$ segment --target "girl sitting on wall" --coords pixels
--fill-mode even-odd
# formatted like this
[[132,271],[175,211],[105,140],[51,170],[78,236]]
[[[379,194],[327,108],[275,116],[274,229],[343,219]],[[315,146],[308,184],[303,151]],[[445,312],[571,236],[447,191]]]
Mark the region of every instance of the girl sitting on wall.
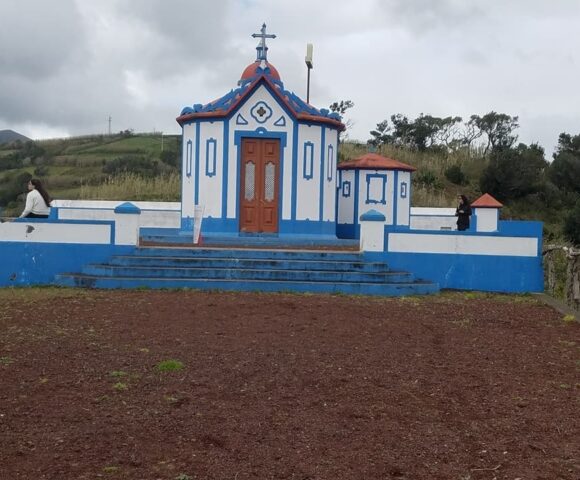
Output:
[[50,204],[52,200],[40,181],[37,179],[31,179],[28,183],[28,187],[29,193],[27,194],[25,208],[19,218],[48,218],[50,211]]

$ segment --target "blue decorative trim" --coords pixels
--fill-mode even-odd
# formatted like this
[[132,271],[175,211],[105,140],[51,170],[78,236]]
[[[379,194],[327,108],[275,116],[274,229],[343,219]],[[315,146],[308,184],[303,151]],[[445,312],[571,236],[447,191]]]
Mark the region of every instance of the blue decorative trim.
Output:
[[194,202],[195,206],[199,204],[199,169],[200,157],[199,159],[200,151],[200,127],[201,127],[200,123],[196,123],[196,141],[195,164],[195,173]]
[[216,168],[217,146],[217,140],[214,138],[210,138],[206,140],[206,153],[205,172],[205,176],[212,177],[216,175]]
[[333,145],[328,144],[327,166],[327,173],[326,177],[329,182],[333,180],[334,162],[334,149]]
[[191,139],[187,141],[186,150],[186,177],[191,177],[192,173],[193,151],[192,153],[193,145]]
[[249,122],[244,118],[242,114],[238,114],[236,118],[236,125],[248,125]]
[[[386,190],[387,174],[367,174],[366,179],[367,186],[366,191],[366,197],[365,204],[386,204]],[[372,179],[382,179],[382,195],[380,201],[374,198],[370,198],[370,188]]]
[[325,158],[324,158],[326,139],[326,128],[321,126],[320,158],[320,168],[319,197],[319,220],[323,222],[324,202],[325,195],[324,186],[324,170]]
[[349,181],[344,181],[342,185],[342,196],[346,198],[350,197],[351,193],[351,182]]
[[261,124],[265,123],[273,114],[272,108],[267,105],[265,101],[259,101],[251,108],[250,113],[252,117],[257,122]]
[[224,121],[224,136],[223,157],[222,180],[222,217],[223,219],[227,218],[228,192],[229,160],[229,122]]
[[262,138],[279,139],[281,149],[286,147],[287,141],[287,132],[272,131],[268,131],[263,127],[258,127],[255,131],[247,130],[234,130],[234,144],[239,147],[241,147],[241,142],[242,138]]
[[274,126],[277,126],[282,127],[286,126],[286,120],[285,116],[281,115],[279,119],[274,122]]
[[394,172],[393,191],[393,206],[392,223],[397,226],[398,220],[398,191],[399,185],[398,181],[399,171],[395,170]]
[[291,220],[294,221],[296,220],[297,203],[297,184],[298,142],[298,123],[294,121],[293,126],[293,139],[292,162],[292,179],[291,206]]
[[407,188],[408,186],[407,182],[401,182],[400,187],[400,198],[407,198],[408,192]]
[[355,181],[354,204],[353,220],[355,229],[355,238],[360,238],[358,235],[359,222],[358,217],[359,212],[360,192],[360,174],[361,170],[355,170]]
[[304,143],[303,164],[303,179],[309,180],[313,178],[313,170],[314,148],[314,144],[309,141]]
[[384,222],[386,219],[385,215],[374,209],[371,209],[360,216],[360,220],[363,221],[371,221]]
[[132,203],[130,202],[124,202],[116,207],[115,206],[114,213],[121,214],[139,214],[141,213],[141,209]]

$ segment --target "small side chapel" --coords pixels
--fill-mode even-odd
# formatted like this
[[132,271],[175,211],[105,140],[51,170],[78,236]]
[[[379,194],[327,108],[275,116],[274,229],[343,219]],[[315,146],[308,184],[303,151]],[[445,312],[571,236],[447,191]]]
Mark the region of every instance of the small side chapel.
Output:
[[192,231],[196,205],[203,210],[202,228],[204,235],[308,235],[336,237],[337,187],[337,155],[339,134],[345,127],[339,115],[326,109],[317,109],[286,89],[276,68],[268,61],[266,40],[277,36],[266,32],[265,23],[260,33],[251,35],[259,40],[256,60],[243,70],[237,87],[222,97],[204,105],[198,104],[183,108],[177,122],[182,126],[182,193],[181,230]]

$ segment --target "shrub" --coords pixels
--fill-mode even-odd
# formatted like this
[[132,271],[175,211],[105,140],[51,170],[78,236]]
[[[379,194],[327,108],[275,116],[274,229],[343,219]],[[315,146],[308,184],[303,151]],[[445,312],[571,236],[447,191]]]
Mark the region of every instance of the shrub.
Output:
[[458,185],[464,185],[468,184],[466,176],[459,165],[453,165],[446,169],[444,173],[445,177],[452,183]]

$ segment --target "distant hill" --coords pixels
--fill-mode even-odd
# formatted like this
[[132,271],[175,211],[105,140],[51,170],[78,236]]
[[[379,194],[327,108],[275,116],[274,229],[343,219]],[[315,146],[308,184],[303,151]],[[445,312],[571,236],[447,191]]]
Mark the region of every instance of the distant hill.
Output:
[[0,130],[0,144],[6,144],[11,143],[18,140],[25,142],[26,141],[30,141],[31,139],[12,130]]

